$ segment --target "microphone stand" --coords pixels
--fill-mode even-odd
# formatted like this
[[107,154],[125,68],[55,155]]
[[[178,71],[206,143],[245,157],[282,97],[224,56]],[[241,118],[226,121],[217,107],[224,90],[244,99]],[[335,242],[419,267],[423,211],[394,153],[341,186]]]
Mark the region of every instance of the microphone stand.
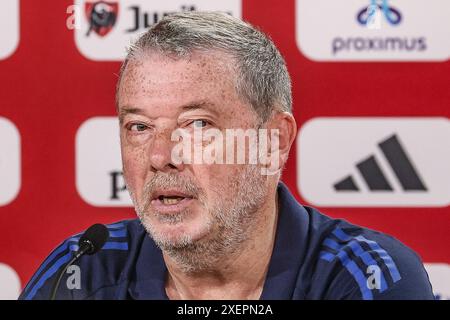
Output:
[[59,272],[55,282],[54,283],[51,292],[50,300],[55,300],[57,291],[59,287],[61,281],[64,274],[68,268],[70,266],[76,261],[83,255],[88,252],[93,250],[93,245],[91,241],[87,239],[83,241],[83,242],[78,250],[71,259],[60,272]]

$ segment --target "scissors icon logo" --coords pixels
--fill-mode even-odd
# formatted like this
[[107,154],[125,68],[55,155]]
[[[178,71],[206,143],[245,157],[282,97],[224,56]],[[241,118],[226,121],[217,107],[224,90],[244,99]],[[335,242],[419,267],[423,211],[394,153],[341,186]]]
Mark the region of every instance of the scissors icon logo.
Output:
[[388,22],[392,25],[397,25],[402,21],[402,16],[400,12],[396,9],[388,5],[388,0],[372,0],[369,6],[364,8],[358,12],[357,19],[360,24],[365,25],[370,25],[375,19],[379,9],[385,17]]

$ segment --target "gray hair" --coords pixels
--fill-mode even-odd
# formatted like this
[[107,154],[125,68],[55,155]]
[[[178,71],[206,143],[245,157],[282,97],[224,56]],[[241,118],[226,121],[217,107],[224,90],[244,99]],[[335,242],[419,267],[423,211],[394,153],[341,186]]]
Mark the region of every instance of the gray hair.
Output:
[[291,82],[284,59],[270,38],[250,24],[224,13],[214,12],[184,12],[166,16],[146,32],[129,48],[127,56],[120,70],[117,88],[119,88],[121,78],[128,62],[139,54],[151,49],[161,53],[174,55],[181,58],[188,56],[195,51],[221,50],[227,53],[235,60],[238,73],[235,85],[238,94],[252,106],[262,121],[268,120],[274,110],[292,113]]

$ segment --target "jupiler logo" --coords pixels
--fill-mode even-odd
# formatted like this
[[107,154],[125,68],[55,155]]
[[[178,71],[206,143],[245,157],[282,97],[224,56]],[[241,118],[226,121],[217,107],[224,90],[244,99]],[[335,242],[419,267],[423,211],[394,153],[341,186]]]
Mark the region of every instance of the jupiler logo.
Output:
[[75,42],[80,53],[87,58],[96,61],[122,61],[125,57],[129,46],[146,30],[162,20],[165,16],[179,12],[202,11],[215,11],[224,12],[236,17],[241,17],[241,0],[214,1],[208,0],[177,0],[159,1],[137,0],[74,0],[73,4],[66,9],[68,15],[66,25],[69,30],[74,30]]
[[87,18],[89,22],[89,28],[86,36],[89,36],[93,30],[97,35],[102,37],[106,36],[112,29],[115,26],[119,10],[119,5],[117,2],[105,1],[98,1],[94,2],[85,2],[85,11]]

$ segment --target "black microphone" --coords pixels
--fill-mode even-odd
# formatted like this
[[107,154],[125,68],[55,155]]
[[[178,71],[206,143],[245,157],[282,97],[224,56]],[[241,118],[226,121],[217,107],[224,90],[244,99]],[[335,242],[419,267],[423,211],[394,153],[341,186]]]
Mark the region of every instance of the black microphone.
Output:
[[78,244],[79,248],[72,258],[59,273],[53,286],[51,293],[50,300],[55,300],[56,294],[61,280],[68,267],[78,260],[81,256],[85,254],[92,255],[98,252],[102,248],[109,237],[109,232],[107,228],[102,224],[94,224],[86,230],[79,240]]

